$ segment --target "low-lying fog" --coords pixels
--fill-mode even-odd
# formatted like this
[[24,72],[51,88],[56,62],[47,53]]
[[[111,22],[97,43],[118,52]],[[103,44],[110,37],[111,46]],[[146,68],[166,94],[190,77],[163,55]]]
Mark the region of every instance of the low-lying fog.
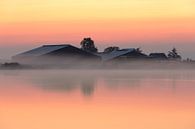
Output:
[[2,70],[0,74],[1,78],[6,79],[4,80],[1,79],[1,83],[3,84],[7,81],[14,80],[18,80],[23,81],[29,83],[38,88],[49,91],[60,92],[69,92],[74,91],[74,90],[79,88],[84,95],[89,95],[94,93],[96,87],[103,82],[105,83],[104,86],[112,88],[116,87],[123,88],[124,86],[129,87],[137,87],[142,83],[145,81],[159,81],[159,86],[161,82],[167,81],[171,82],[170,87],[174,86],[174,82],[178,82],[182,80],[189,81],[195,81],[195,70],[58,70],[53,69],[49,70]]

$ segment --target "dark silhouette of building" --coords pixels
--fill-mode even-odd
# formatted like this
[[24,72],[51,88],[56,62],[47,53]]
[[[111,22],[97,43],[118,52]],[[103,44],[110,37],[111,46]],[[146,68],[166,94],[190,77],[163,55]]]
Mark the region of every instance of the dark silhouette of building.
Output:
[[96,61],[100,61],[101,59],[100,57],[91,53],[75,47],[71,45],[66,44],[64,45],[44,45],[40,47],[30,50],[12,57],[13,60],[18,62],[34,64],[38,63],[45,64],[56,64],[77,63],[81,63],[89,60]]
[[137,49],[133,48],[123,49],[119,49],[118,47],[110,47],[106,49],[105,50],[105,51],[101,53],[95,54],[101,56],[102,60],[104,61],[108,61],[115,60],[122,61],[134,59],[147,59],[148,56],[147,55],[140,52],[141,51],[137,51]]
[[[176,49],[174,48],[168,53],[168,57],[165,53],[152,53],[148,56],[149,55],[144,54],[140,48],[132,48],[120,49],[119,47],[115,46],[108,47],[102,52],[98,52],[98,50],[95,46],[94,41],[90,38],[85,38],[80,42],[81,48],[78,48],[68,44],[56,45],[44,45],[40,47],[27,51],[17,55],[12,58],[14,62],[17,62],[23,64],[44,64],[59,65],[68,66],[64,64],[72,64],[77,65],[82,68],[84,68],[81,66],[85,66],[89,67],[85,64],[90,64],[90,66],[101,66],[102,62],[108,62],[109,65],[113,61],[114,63],[118,61],[126,61],[124,62],[139,60],[150,60],[181,60],[181,56],[178,54]],[[80,65],[80,64],[84,64],[85,65]]]

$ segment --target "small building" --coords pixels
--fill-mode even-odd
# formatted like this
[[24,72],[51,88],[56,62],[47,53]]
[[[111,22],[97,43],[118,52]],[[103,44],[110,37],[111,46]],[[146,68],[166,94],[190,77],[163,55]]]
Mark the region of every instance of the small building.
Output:
[[165,53],[150,53],[149,56],[150,59],[159,60],[167,60],[168,58]]
[[113,49],[113,51],[99,53],[95,55],[97,55],[101,57],[102,59],[102,61],[109,61],[114,60],[123,61],[131,59],[137,60],[135,59],[146,59],[148,56],[140,52],[139,52],[134,48],[129,48],[127,49]]
[[100,57],[91,53],[78,48],[68,44],[64,44],[60,45],[44,45],[40,47],[30,50],[14,56],[12,57],[13,61],[20,62],[18,63],[33,64],[68,64],[72,63],[73,64],[77,64],[82,63],[88,61],[100,61],[101,59]]

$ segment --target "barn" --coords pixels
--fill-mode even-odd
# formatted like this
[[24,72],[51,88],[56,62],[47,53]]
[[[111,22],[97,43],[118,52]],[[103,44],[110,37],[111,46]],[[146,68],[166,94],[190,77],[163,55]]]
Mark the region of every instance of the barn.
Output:
[[89,61],[100,61],[101,59],[100,57],[91,53],[78,48],[68,44],[64,44],[60,45],[44,45],[40,47],[24,52],[19,54],[12,57],[12,60],[20,63],[29,64],[68,64],[66,63],[71,64],[69,63],[76,64],[83,63]]
[[127,61],[133,59],[133,60],[142,59],[146,59],[148,56],[140,52],[136,51],[136,49],[134,48],[127,48],[125,49],[121,49],[115,50],[108,52],[104,52],[96,54],[97,55],[101,57],[102,59],[102,61],[115,61],[113,60],[122,61]]

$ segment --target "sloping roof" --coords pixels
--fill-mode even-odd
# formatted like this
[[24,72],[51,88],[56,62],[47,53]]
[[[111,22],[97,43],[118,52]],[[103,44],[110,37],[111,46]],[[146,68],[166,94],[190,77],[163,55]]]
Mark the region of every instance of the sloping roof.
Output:
[[121,56],[130,52],[132,52],[136,49],[133,48],[129,48],[127,49],[115,50],[109,53],[99,53],[95,55],[101,56],[102,60],[105,61],[113,59],[117,57]]
[[164,53],[150,53],[149,57],[150,55],[150,57],[159,58],[167,58],[166,54]]
[[69,46],[71,45],[65,45],[67,44],[63,45],[44,45],[40,47],[33,49],[17,55],[15,56],[39,56],[44,55],[51,52],[64,48]]

